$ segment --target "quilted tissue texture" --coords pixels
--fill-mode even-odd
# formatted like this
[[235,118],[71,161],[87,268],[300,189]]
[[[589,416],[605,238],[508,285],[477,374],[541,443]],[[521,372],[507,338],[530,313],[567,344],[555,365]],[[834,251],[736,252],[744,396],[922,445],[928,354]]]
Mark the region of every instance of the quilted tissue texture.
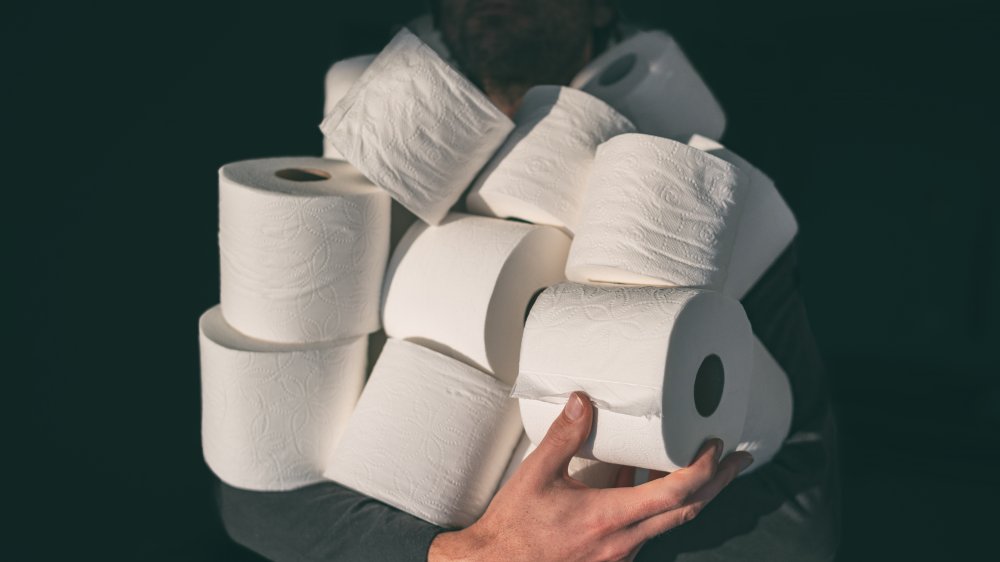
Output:
[[703,151],[669,139],[633,133],[616,136],[599,147],[585,197],[580,221],[567,261],[567,279],[580,282],[603,282],[719,289],[724,283],[741,214],[747,178],[739,168]]
[[735,298],[742,298],[787,248],[797,233],[798,225],[793,213],[781,196],[771,179],[747,161],[713,140],[694,134],[688,144],[732,164],[745,172],[749,180],[746,187],[745,203],[736,236],[725,282],[722,291]]
[[345,158],[417,216],[429,224],[438,224],[514,127],[513,123],[474,85],[413,34],[403,28],[386,46],[342,100],[333,109],[320,126],[329,141]]
[[469,366],[431,350],[403,340],[389,339],[325,474],[329,478],[432,523],[447,527],[464,527],[475,521],[484,511],[497,487],[521,433],[516,401],[509,398],[510,386]]
[[250,490],[273,491],[289,490],[322,481],[322,471],[347,422],[364,384],[367,352],[367,337],[360,337],[319,344],[277,344],[252,339],[236,331],[223,320],[220,309],[216,306],[205,313],[200,320],[202,411],[202,441],[205,460],[214,473],[230,485]]
[[[330,340],[374,332],[379,328],[379,291],[389,251],[390,198],[347,163],[313,158],[276,158],[235,162],[219,169],[219,237],[222,310],[227,322],[243,333],[262,340],[291,343]],[[286,178],[307,177],[314,181],[299,181]],[[297,175],[287,175],[288,170],[297,170]]]
[[598,145],[611,137],[636,130],[631,122],[601,100],[575,89],[556,86],[536,86],[527,92],[515,117],[516,128],[476,180],[467,199],[469,209],[483,214],[557,226],[572,234],[578,219],[588,176]]
[[573,390],[586,392],[596,407],[593,431],[578,455],[615,464],[670,471],[687,465],[707,437],[721,437],[728,452],[736,448],[744,425],[753,360],[751,327],[739,302],[718,292],[683,288],[602,286],[562,283],[545,290],[537,299],[525,327],[520,359],[520,374],[512,394],[519,399],[526,434],[538,444]]

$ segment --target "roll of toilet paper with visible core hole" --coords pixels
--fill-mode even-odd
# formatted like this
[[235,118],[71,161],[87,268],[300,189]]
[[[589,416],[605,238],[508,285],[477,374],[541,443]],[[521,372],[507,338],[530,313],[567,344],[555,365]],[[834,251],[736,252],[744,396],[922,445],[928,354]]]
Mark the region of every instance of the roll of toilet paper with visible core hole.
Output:
[[357,82],[324,120],[321,129],[330,143],[354,166],[425,222],[436,224],[440,222],[515,126],[479,89],[409,31],[402,29],[375,59]]
[[[567,468],[567,472],[570,477],[583,483],[592,488],[608,488],[614,486],[617,478],[619,466],[590,459],[575,456],[570,459]],[[513,454],[501,481],[501,488],[511,478],[525,460],[536,448],[526,434],[522,434],[522,438]]]
[[667,471],[687,466],[707,438],[722,438],[727,452],[737,447],[746,416],[753,356],[751,328],[740,303],[718,292],[654,287],[608,287],[563,283],[545,290],[533,306],[523,336],[519,376],[512,395],[520,399],[524,429],[533,442],[539,443],[573,391],[585,391],[596,407],[593,430],[578,455],[620,465]]
[[383,321],[386,333],[391,337],[410,340],[462,361],[511,384],[517,376],[522,329],[529,305],[539,291],[562,280],[569,238],[558,229],[499,219],[452,213],[439,226],[431,227],[421,222],[414,223],[394,252],[387,272],[383,297]]
[[[367,54],[341,60],[332,65],[325,76],[325,91],[323,115],[327,116],[360,77],[377,55]],[[324,138],[323,145],[323,158],[343,160],[343,155]]]
[[235,487],[252,490],[275,491],[289,490],[322,481],[322,472],[348,421],[365,381],[367,338],[362,336],[338,341],[308,344],[279,344],[252,339],[235,330],[224,321],[217,305],[200,318],[200,338],[203,454],[208,465],[220,479]]
[[743,430],[737,450],[746,451],[753,455],[754,463],[741,474],[746,474],[759,468],[771,460],[780,449],[790,430],[793,407],[793,399],[787,375],[774,359],[759,339],[754,338],[754,364],[749,393],[748,408]]
[[509,398],[509,386],[465,364],[413,343],[389,338],[378,360],[350,421],[325,473],[328,478],[434,524],[446,527],[464,527],[474,522],[485,510],[496,489],[521,433],[516,401]]
[[536,86],[527,91],[514,119],[516,128],[476,179],[466,201],[469,211],[492,216],[515,218],[530,222],[560,227],[571,234],[577,221],[589,171],[598,145],[615,135],[634,131],[635,127],[624,117],[601,100],[575,89],[556,86]]
[[669,139],[640,134],[624,134],[611,139],[599,146],[568,259],[566,274],[568,279],[579,282],[596,282],[707,288],[717,290],[724,285],[745,197],[747,178],[740,169],[703,151]]
[[661,30],[638,33],[607,50],[584,67],[571,82],[572,87],[580,89],[605,101],[632,121],[640,132],[685,141],[694,133],[717,139],[721,137],[726,125],[725,115],[721,107],[674,39]]
[[379,328],[379,292],[388,255],[391,199],[347,163],[316,157],[255,159],[228,164],[219,169],[219,236],[222,311],[228,323],[249,336],[269,341],[292,343],[330,340],[373,332]]
[[786,249],[796,235],[798,228],[796,219],[771,180],[756,167],[715,141],[699,135],[693,135],[688,144],[728,162],[741,169],[748,178],[746,195],[729,265],[722,291],[735,298],[742,298]]

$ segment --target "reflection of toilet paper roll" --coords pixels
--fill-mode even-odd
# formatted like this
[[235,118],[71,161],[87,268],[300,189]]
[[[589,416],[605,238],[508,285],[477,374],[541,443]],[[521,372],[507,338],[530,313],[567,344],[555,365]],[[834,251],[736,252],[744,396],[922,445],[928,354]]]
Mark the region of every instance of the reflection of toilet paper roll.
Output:
[[567,264],[566,278],[580,282],[607,282],[646,285],[679,286],[719,289],[725,281],[745,195],[747,178],[738,168],[703,151],[669,139],[639,134],[623,134],[603,143],[598,149]]
[[229,325],[252,337],[278,342],[322,341],[369,333],[379,329],[378,307],[380,286],[388,254],[390,198],[347,163],[312,157],[250,160],[224,165],[219,172],[219,242],[221,261],[221,297],[223,313]]
[[512,217],[532,222],[562,227],[571,233],[577,220],[590,168],[597,146],[609,138],[636,129],[629,121],[601,100],[575,89],[555,86],[538,86],[528,90],[514,119],[516,128],[477,179],[467,199],[469,209],[478,213],[501,217]]
[[[615,483],[619,467],[608,463],[580,457],[572,457],[568,464],[567,471],[570,477],[583,483],[591,488],[611,488]],[[504,485],[513,475],[527,456],[533,452],[535,447],[526,435],[522,435],[521,440],[518,444],[503,476],[500,486]]]
[[641,132],[684,141],[695,132],[718,140],[724,131],[726,122],[722,109],[674,39],[662,31],[640,32],[612,47],[596,58],[580,71],[571,83],[572,87],[581,89],[603,100],[630,119]]
[[743,431],[737,450],[749,451],[754,456],[754,462],[744,473],[752,472],[772,459],[781,447],[790,430],[793,407],[792,393],[787,375],[770,354],[759,339],[754,338],[754,364],[749,394],[749,402]]
[[[359,78],[374,59],[375,55],[368,54],[349,58],[334,63],[328,71],[325,77],[325,94],[323,115],[328,115]],[[323,158],[343,160],[343,157],[339,151],[324,138],[323,149]]]
[[524,320],[532,298],[540,290],[562,280],[569,238],[558,229],[504,220],[453,213],[435,228],[417,221],[408,231],[393,254],[387,274],[383,300],[383,319],[386,333],[391,337],[410,340],[462,361],[511,384],[517,376],[519,351]]
[[797,232],[797,221],[771,180],[757,168],[716,142],[699,135],[693,135],[688,144],[739,167],[748,176],[747,193],[743,198],[744,204],[723,289],[726,294],[741,299],[789,245]]
[[438,224],[514,127],[513,123],[475,86],[409,31],[403,29],[392,40],[322,123],[321,128],[329,141],[345,158],[417,216],[431,224]]
[[738,302],[717,292],[649,287],[602,287],[563,283],[543,291],[532,308],[523,337],[519,374],[513,395],[521,399],[521,411],[526,433],[537,444],[574,390],[586,392],[596,407],[592,433],[579,455],[616,464],[668,471],[688,465],[706,439],[713,437],[722,439],[728,452],[736,448],[744,425],[753,358],[752,337],[745,313]]
[[244,489],[272,491],[288,490],[322,481],[322,471],[347,422],[364,385],[367,344],[364,336],[339,341],[308,344],[277,344],[249,338],[226,324],[217,305],[200,318],[203,453],[207,464],[218,477],[229,484]]
[[437,525],[461,528],[472,523],[483,513],[495,491],[521,432],[516,402],[508,398],[509,386],[471,367],[418,345],[389,338],[324,476]]

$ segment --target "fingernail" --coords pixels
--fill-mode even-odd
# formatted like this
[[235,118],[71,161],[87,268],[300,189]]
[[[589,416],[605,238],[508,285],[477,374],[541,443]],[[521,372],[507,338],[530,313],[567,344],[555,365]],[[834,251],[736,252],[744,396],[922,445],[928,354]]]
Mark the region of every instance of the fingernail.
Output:
[[753,456],[747,452],[740,456],[742,457],[740,461],[739,468],[739,472],[746,470],[749,466],[753,464],[754,460]]
[[582,398],[577,394],[572,395],[565,408],[565,412],[568,419],[574,421],[580,418],[584,412],[584,404]]
[[717,462],[721,461],[722,456],[724,449],[724,443],[721,439],[715,438],[713,445],[715,449],[715,458]]

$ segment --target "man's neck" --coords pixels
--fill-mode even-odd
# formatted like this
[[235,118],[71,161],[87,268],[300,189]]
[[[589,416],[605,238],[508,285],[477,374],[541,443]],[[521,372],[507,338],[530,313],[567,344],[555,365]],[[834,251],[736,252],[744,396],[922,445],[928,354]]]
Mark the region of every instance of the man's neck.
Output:
[[533,85],[531,84],[523,84],[499,83],[489,80],[483,80],[482,87],[487,96],[503,113],[512,119],[520,105],[524,95]]
[[[504,113],[509,117],[513,118],[526,92],[532,87],[539,84],[529,83],[522,83],[496,80],[488,76],[480,76],[479,84],[489,99]],[[561,85],[568,85],[576,74],[591,60],[593,51],[593,38],[590,38],[586,43],[577,61],[565,67],[565,75],[560,79],[553,78],[552,82]]]

